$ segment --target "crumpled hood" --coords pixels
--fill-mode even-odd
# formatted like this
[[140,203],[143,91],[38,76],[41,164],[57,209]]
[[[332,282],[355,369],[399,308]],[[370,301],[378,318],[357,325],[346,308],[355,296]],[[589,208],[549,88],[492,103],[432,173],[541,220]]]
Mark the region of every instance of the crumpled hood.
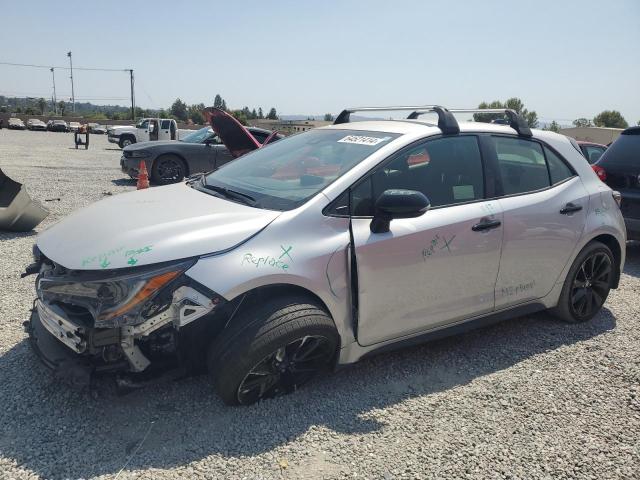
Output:
[[50,259],[69,269],[91,270],[125,268],[157,263],[227,250],[238,245],[264,228],[278,216],[280,212],[248,207],[198,191],[185,184],[181,183],[164,187],[159,187],[121,194],[97,202],[72,214],[40,234],[36,243],[41,252]]

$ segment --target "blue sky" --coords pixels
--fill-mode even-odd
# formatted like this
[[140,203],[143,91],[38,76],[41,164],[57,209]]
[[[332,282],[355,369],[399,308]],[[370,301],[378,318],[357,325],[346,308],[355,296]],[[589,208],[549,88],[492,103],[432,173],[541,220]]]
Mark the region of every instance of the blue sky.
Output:
[[[317,114],[337,112],[346,106],[438,103],[452,108],[475,106],[481,101],[518,96],[543,119],[556,119],[568,123],[576,117],[592,117],[603,109],[618,109],[632,125],[640,119],[640,0],[578,1],[400,1],[253,1],[233,2],[195,1],[65,2],[39,1],[3,2],[0,36],[0,61],[60,66],[68,66],[67,51],[73,50],[74,66],[135,69],[137,104],[144,107],[167,107],[178,96],[188,103],[212,104],[215,93],[221,93],[230,107],[276,107],[281,114]],[[122,97],[123,100],[93,102],[128,104],[129,86],[127,73],[74,72],[76,98]],[[0,95],[51,97],[51,72],[0,65]],[[57,97],[71,96],[67,71],[56,71]]]

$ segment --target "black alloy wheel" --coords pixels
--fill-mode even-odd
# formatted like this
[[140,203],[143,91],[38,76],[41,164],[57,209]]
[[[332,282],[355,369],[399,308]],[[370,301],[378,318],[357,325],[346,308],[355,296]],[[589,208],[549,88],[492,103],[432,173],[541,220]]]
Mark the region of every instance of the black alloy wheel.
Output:
[[157,183],[163,185],[179,182],[186,176],[186,170],[184,164],[181,159],[175,156],[165,155],[160,157],[154,162],[153,169],[153,180]]
[[610,256],[603,252],[594,252],[584,260],[574,276],[573,283],[571,289],[571,308],[574,315],[579,319],[592,317],[602,306],[608,295],[610,288],[613,269]]
[[300,386],[312,379],[315,375],[327,369],[333,359],[335,348],[334,342],[326,337],[317,335],[307,335],[279,348],[268,355],[250,370],[240,384],[237,391],[237,400],[239,404],[248,405],[260,400],[277,397],[294,391]]

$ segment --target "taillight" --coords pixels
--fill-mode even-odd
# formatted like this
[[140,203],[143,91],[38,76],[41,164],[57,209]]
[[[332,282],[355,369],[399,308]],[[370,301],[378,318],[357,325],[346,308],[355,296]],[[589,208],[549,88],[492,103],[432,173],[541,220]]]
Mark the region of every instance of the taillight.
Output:
[[605,182],[607,177],[605,169],[600,166],[596,165],[591,165],[592,168],[598,177],[601,181]]

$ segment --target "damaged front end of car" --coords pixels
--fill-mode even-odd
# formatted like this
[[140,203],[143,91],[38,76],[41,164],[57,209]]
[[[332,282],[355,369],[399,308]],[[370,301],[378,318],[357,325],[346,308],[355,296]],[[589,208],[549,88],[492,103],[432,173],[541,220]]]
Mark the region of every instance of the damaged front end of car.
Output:
[[188,330],[200,318],[212,315],[224,306],[226,300],[183,274],[198,260],[190,259],[147,266],[108,270],[70,270],[48,259],[35,248],[36,262],[27,268],[26,274],[37,272],[36,287],[37,296],[30,320],[25,324],[33,347],[40,359],[55,372],[56,376],[75,386],[89,385],[94,375],[111,372],[124,384],[134,385],[136,377],[146,379],[180,366],[193,348]]

